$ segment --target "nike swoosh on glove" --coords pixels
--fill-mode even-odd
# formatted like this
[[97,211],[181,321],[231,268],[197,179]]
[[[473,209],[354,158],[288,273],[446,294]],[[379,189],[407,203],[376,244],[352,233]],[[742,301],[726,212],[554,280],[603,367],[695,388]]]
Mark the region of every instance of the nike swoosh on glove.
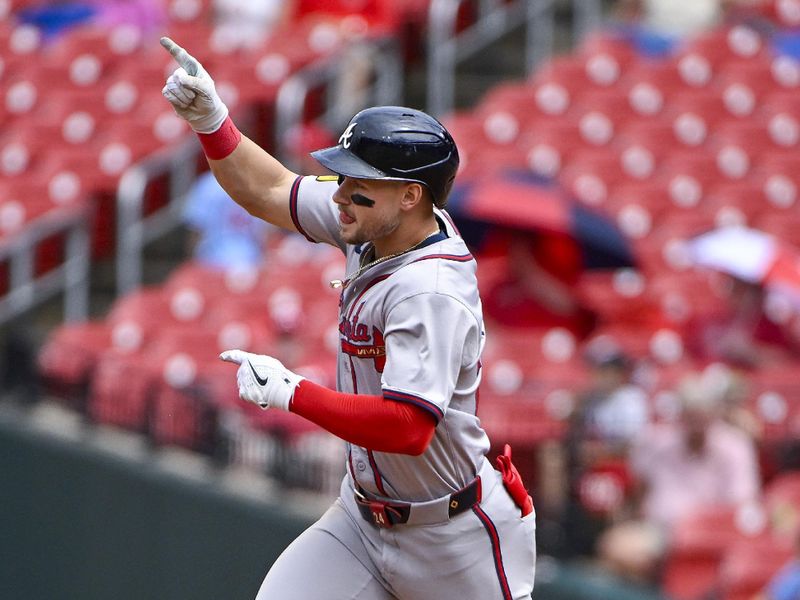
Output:
[[278,408],[288,411],[296,388],[304,378],[287,369],[279,360],[269,356],[250,353],[237,349],[226,351],[220,354],[220,359],[229,362],[240,365],[237,371],[237,381],[239,394],[242,399],[256,404],[263,409],[272,408]]

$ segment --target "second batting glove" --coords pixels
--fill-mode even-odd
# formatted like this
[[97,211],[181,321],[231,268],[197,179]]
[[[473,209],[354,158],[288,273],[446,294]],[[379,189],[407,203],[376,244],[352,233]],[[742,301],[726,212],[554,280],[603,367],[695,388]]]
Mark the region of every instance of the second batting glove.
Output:
[[198,61],[185,50],[168,37],[162,37],[160,43],[169,52],[180,66],[169,77],[161,93],[170,103],[178,115],[187,121],[195,132],[207,134],[217,131],[229,115],[228,107],[223,103],[216,91],[214,81]]
[[242,399],[256,404],[263,409],[270,408],[279,408],[288,411],[296,388],[304,378],[287,369],[279,360],[269,356],[250,353],[239,350],[228,350],[219,355],[222,360],[238,364],[237,379],[239,394]]

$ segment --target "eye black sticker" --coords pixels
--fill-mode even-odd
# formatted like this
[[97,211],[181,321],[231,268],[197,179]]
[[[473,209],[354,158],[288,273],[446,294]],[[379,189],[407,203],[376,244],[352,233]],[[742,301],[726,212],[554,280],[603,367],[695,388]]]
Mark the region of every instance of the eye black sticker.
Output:
[[367,207],[371,207],[375,205],[375,201],[365,196],[356,193],[351,195],[351,201],[357,205]]

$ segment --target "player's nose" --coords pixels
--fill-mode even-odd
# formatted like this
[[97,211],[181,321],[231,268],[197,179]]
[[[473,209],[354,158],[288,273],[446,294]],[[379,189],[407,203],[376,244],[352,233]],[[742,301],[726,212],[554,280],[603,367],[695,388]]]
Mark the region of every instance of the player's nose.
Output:
[[345,184],[340,184],[336,190],[333,195],[333,200],[336,204],[345,205],[350,204],[351,201],[349,196],[344,193]]

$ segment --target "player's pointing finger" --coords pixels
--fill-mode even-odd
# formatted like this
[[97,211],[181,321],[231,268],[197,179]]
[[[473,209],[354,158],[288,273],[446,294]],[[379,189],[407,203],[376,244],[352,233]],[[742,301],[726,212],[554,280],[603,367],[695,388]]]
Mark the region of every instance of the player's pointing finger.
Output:
[[246,353],[240,350],[236,349],[237,350],[228,350],[221,353],[219,357],[221,360],[237,364],[240,364],[244,361]]
[[198,61],[183,48],[168,37],[162,37],[160,40],[161,45],[168,51],[180,66],[184,68],[189,75],[196,76],[198,75]]

